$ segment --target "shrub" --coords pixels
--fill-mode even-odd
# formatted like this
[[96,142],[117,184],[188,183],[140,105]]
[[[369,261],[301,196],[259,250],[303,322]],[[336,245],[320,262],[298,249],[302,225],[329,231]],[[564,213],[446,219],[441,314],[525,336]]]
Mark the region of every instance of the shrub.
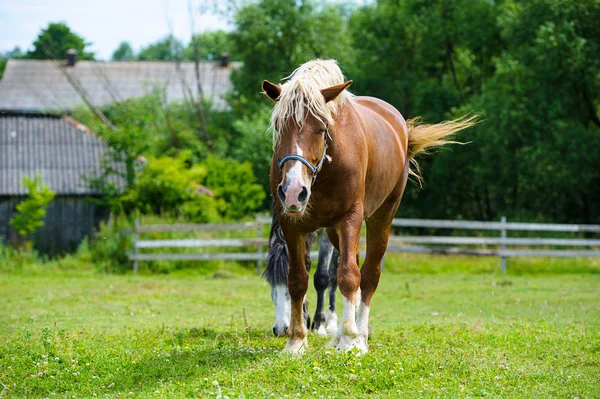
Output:
[[[133,249],[133,236],[130,231],[133,225],[124,215],[120,216],[111,216],[108,222],[102,222],[98,232],[90,239],[86,239],[80,246],[80,252],[85,252],[89,251],[92,261],[100,271],[122,273],[131,269],[131,262],[127,256]],[[87,251],[82,250],[87,247]]]
[[217,198],[223,201],[220,205],[220,213],[224,219],[235,220],[254,214],[259,210],[265,197],[265,193],[262,187],[256,183],[256,179],[249,162],[245,162],[241,163],[233,160],[225,159],[220,159],[210,155],[203,163],[206,171],[206,176],[202,183],[213,190]]
[[55,196],[55,193],[46,185],[41,182],[41,176],[37,175],[32,179],[26,176],[23,177],[21,184],[27,189],[28,193],[27,198],[16,206],[17,211],[10,220],[10,224],[14,227],[22,238],[27,239],[41,227],[45,224],[43,220],[46,214],[46,209]]

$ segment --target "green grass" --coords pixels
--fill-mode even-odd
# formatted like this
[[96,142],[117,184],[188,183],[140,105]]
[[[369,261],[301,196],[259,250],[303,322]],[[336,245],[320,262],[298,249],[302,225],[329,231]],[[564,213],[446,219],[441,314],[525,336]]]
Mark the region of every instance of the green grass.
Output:
[[[0,398],[69,397],[85,398],[212,397],[332,397],[336,398],[363,397],[531,397],[600,398],[600,274],[597,260],[509,261],[509,276],[497,275],[498,259],[421,257],[410,255],[388,256],[387,269],[372,303],[370,352],[361,358],[350,353],[338,354],[325,347],[327,339],[311,334],[307,353],[296,360],[280,353],[286,341],[270,336],[274,316],[267,283],[237,267],[236,274],[219,272],[216,277],[184,272],[167,275],[110,275],[54,264],[46,273],[38,266],[31,275],[26,269],[0,274]],[[311,283],[309,298],[314,310],[314,290]]]

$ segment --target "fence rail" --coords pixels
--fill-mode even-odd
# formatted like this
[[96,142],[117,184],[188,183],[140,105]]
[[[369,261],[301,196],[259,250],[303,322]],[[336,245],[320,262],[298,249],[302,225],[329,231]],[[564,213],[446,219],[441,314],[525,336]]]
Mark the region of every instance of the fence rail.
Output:
[[[490,231],[499,231],[499,237],[396,235],[390,236],[387,252],[398,252],[449,255],[500,256],[502,273],[506,273],[506,259],[512,257],[600,257],[600,239],[590,238],[577,238],[507,237],[507,231],[579,233],[600,233],[600,225],[525,223],[508,223],[504,216],[500,222],[418,219],[394,219],[391,226],[398,227]],[[138,261],[167,260],[247,260],[256,262],[257,273],[260,273],[262,262],[266,261],[267,251],[263,248],[268,246],[268,239],[262,236],[262,226],[271,224],[271,217],[257,216],[254,222],[226,224],[184,224],[162,225],[143,225],[137,220],[133,232],[135,236],[134,253],[129,256],[134,263],[134,270],[138,270]],[[249,231],[256,230],[256,238],[158,239],[140,239],[142,233],[185,232]],[[143,249],[156,249],[159,248],[255,248],[255,252],[171,253],[139,253]],[[547,247],[571,247],[575,249],[551,249]],[[318,257],[318,252],[311,252],[311,256]],[[479,246],[478,248],[456,246]],[[365,243],[365,238],[361,238],[361,243]],[[484,248],[492,245],[496,248]]]

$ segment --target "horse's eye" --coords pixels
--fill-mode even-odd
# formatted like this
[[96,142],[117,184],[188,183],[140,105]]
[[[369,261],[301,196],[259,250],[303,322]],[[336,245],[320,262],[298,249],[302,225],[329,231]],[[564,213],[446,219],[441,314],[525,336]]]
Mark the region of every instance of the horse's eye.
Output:
[[319,134],[323,134],[326,130],[327,129],[319,129],[317,133]]

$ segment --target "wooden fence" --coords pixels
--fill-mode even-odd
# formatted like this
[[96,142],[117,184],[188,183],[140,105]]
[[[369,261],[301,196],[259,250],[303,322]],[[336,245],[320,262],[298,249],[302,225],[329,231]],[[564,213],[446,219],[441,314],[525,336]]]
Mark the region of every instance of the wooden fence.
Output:
[[[412,219],[394,219],[391,226],[405,228],[497,231],[499,235],[494,237],[472,236],[409,235],[390,235],[387,252],[400,252],[453,255],[500,256],[502,273],[506,273],[506,259],[512,257],[600,257],[600,238],[572,238],[508,237],[508,231],[515,231],[569,233],[600,233],[600,225],[555,224],[537,223],[508,223],[504,216],[500,222]],[[262,226],[271,224],[270,217],[258,216],[254,222],[229,224],[183,224],[161,225],[142,225],[137,221],[134,229],[135,239],[134,253],[130,257],[137,272],[139,261],[166,260],[245,260],[256,261],[257,274],[261,272],[261,266],[267,255],[268,238],[263,237]],[[256,232],[255,238],[187,239],[141,239],[142,233],[173,232],[186,232],[243,231],[252,230]],[[253,248],[254,252],[169,253],[141,253],[142,249],[157,248],[232,248],[234,247]],[[310,252],[313,257],[317,257],[317,252]],[[366,242],[364,236],[360,242]],[[466,245],[471,247],[457,247]],[[556,249],[566,247],[570,249]]]

